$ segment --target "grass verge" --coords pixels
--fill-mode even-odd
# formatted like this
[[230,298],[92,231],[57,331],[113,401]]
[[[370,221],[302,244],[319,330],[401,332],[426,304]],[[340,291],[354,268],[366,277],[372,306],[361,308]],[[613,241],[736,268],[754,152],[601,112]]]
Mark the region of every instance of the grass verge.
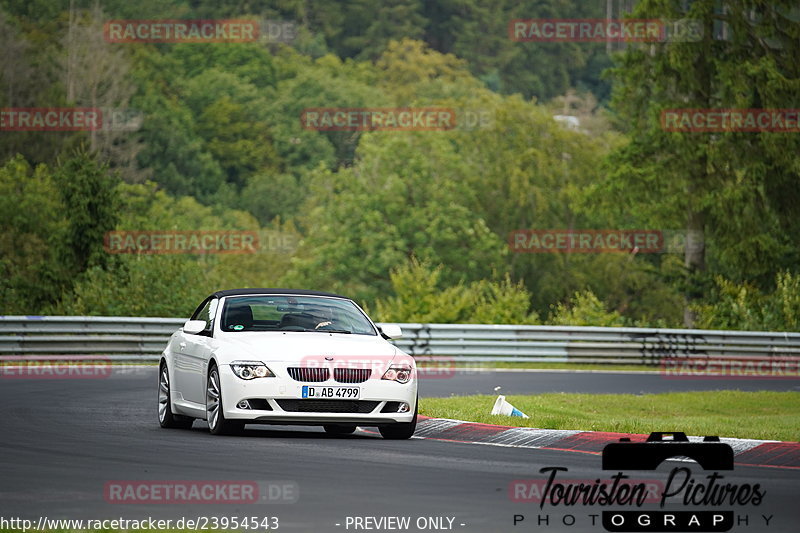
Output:
[[614,394],[577,394],[555,393],[536,395],[510,395],[505,399],[531,418],[509,417],[489,414],[497,396],[478,395],[443,398],[425,398],[420,400],[420,415],[500,425],[554,429],[588,430],[647,434],[653,431],[681,431],[689,435],[714,435],[728,437],[791,441],[800,441],[800,393],[763,391],[755,392],[729,391],[704,391],[640,395]]

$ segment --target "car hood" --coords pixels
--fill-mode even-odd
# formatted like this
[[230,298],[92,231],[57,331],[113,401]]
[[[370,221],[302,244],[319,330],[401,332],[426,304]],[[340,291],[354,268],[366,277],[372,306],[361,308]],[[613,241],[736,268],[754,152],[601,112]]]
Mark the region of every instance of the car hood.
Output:
[[240,332],[223,334],[218,338],[217,353],[224,362],[240,359],[260,360],[265,363],[269,361],[298,362],[306,358],[316,358],[333,357],[339,360],[350,358],[369,358],[373,357],[388,361],[397,356],[409,357],[393,345],[378,336],[370,336],[351,334],[335,334],[311,332]]

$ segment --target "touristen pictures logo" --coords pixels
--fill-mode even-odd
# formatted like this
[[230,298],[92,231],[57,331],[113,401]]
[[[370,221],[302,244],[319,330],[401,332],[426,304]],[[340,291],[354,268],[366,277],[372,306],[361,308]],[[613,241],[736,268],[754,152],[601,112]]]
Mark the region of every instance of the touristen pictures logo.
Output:
[[[763,526],[769,526],[774,516],[759,513],[751,519],[750,510],[760,507],[768,492],[760,483],[737,480],[734,476],[734,447],[715,436],[690,438],[681,432],[652,432],[649,436],[631,435],[604,443],[601,456],[603,474],[587,479],[572,479],[566,466],[545,466],[537,469],[544,479],[532,480],[514,480],[509,487],[509,496],[513,502],[534,504],[538,511],[533,517],[523,511],[513,515],[513,526],[547,528],[551,526],[615,532],[726,532],[735,525],[750,524],[757,520]],[[567,514],[556,513],[563,509]]]

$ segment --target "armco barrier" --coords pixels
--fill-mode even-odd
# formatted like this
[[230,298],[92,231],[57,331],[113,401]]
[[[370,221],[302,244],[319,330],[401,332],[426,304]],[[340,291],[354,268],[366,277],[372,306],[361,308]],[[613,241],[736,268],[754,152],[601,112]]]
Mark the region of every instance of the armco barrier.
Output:
[[[800,333],[752,332],[676,329],[582,327],[570,326],[540,326],[400,323],[405,335],[395,343],[414,357],[437,356],[460,362],[509,361],[603,363],[614,364],[657,365],[665,358],[693,358],[738,359],[800,357]],[[185,319],[167,318],[95,317],[24,316],[0,316],[0,359],[35,357],[46,355],[102,355],[113,360],[138,361],[156,361],[171,334],[182,326]]]

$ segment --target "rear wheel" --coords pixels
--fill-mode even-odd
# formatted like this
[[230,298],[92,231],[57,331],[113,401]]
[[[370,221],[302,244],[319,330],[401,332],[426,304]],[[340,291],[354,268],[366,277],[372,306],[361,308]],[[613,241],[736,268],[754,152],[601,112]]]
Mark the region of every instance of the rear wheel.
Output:
[[393,440],[402,440],[409,439],[415,432],[417,422],[418,406],[418,398],[416,399],[414,415],[412,421],[407,423],[396,423],[391,425],[383,426],[378,428],[383,438]]
[[357,426],[353,425],[323,425],[324,429],[326,433],[333,435],[344,435],[351,434],[355,431]]
[[243,429],[244,423],[237,421],[227,420],[224,416],[222,401],[222,392],[218,370],[216,366],[211,366],[207,380],[206,401],[206,411],[210,434],[219,435],[234,434],[239,432]]
[[194,418],[173,414],[171,405],[170,386],[170,382],[168,370],[166,364],[162,362],[159,369],[158,396],[158,417],[161,428],[176,428],[187,429],[191,427],[193,423]]

